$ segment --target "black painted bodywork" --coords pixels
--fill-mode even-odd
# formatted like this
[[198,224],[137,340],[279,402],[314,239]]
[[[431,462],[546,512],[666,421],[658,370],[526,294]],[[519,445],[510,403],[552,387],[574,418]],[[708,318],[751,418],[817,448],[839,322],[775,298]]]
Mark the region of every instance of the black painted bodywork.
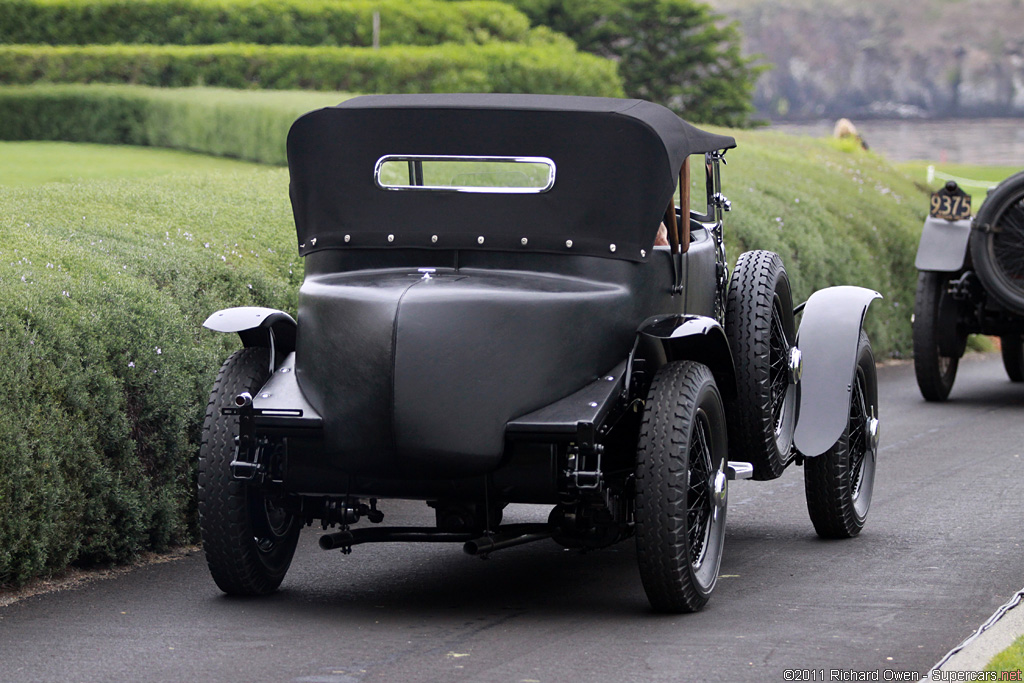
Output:
[[[670,204],[684,158],[734,147],[734,139],[699,131],[660,106],[641,101],[547,96],[367,96],[306,115],[294,124],[288,142],[291,193],[300,252],[306,259],[294,347],[253,402],[257,435],[285,444],[286,464],[279,486],[288,492],[321,496],[483,500],[556,503],[565,499],[567,462],[618,481],[620,493],[633,467],[638,414],[635,403],[658,365],[684,353],[713,367],[725,394],[732,388],[732,359],[718,323],[724,269],[717,226],[694,221],[686,254],[672,256],[668,247],[653,247],[658,226]],[[384,155],[440,155],[543,156],[556,163],[556,179],[550,191],[532,194],[390,191],[375,184],[374,167]],[[681,334],[688,316],[704,316],[692,339]],[[585,489],[592,474],[584,471],[572,484]]]

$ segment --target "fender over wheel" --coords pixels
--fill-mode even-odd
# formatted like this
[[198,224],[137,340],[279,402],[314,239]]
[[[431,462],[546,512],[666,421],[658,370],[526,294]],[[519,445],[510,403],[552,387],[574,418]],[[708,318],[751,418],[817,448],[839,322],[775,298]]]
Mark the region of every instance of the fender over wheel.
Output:
[[1021,335],[1001,336],[1001,351],[1004,367],[1011,382],[1024,382],[1024,340]]
[[740,453],[754,466],[753,479],[766,480],[779,477],[793,456],[792,446],[799,402],[792,351],[796,336],[791,287],[781,259],[776,253],[758,250],[744,253],[739,258],[731,278],[726,307],[725,329],[736,368],[737,396],[727,403],[729,440],[734,452]]
[[233,478],[230,465],[235,456],[235,437],[238,433],[238,416],[221,415],[221,408],[234,405],[234,398],[245,391],[255,394],[269,378],[270,350],[262,347],[249,347],[236,352],[223,363],[211,393],[204,423],[198,470],[198,502],[202,542],[211,574],[220,589],[229,595],[263,595],[277,590],[291,563],[301,527],[300,519],[285,510],[253,484]]
[[811,520],[818,535],[824,538],[849,538],[859,534],[866,520],[872,496],[877,454],[878,419],[877,378],[873,353],[866,333],[861,332],[857,354],[857,363],[851,385],[851,396],[847,426],[835,445],[820,456],[805,459],[804,467],[806,503]]
[[727,438],[724,410],[720,394],[710,370],[704,365],[688,361],[678,361],[662,366],[652,380],[641,426],[637,454],[636,485],[636,543],[640,573],[649,602],[656,611],[670,613],[695,612],[705,605],[716,583],[723,550],[727,500],[726,464]]
[[946,401],[955,380],[959,359],[965,351],[967,335],[957,330],[956,302],[952,300],[948,292],[948,285],[951,274],[921,270],[918,279],[915,300],[914,318],[912,331],[915,374],[920,391],[927,401]]

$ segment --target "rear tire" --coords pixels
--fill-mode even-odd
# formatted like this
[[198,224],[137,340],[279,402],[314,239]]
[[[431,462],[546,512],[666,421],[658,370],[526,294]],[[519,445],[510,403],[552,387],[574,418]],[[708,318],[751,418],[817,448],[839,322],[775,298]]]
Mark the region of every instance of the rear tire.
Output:
[[1024,382],[1024,340],[1021,335],[1001,336],[1001,348],[1004,367],[1011,382]]
[[[915,374],[919,388],[925,400],[936,402],[945,401],[948,397],[954,382],[961,353],[943,355],[940,345],[940,333],[949,333],[944,324],[942,311],[953,303],[948,300],[947,286],[949,279],[949,274],[921,270],[919,274],[915,299],[914,321],[912,330]],[[962,340],[966,343],[966,334]]]
[[733,450],[754,466],[753,479],[768,480],[779,477],[792,458],[792,446],[797,416],[798,390],[789,370],[790,352],[796,337],[791,288],[786,271],[779,256],[769,251],[751,251],[740,255],[731,278],[726,307],[725,330],[735,363],[737,396],[727,404],[729,442]]
[[650,604],[656,611],[670,613],[695,612],[705,605],[717,581],[724,541],[727,495],[725,470],[727,447],[724,407],[712,374],[706,366],[688,360],[666,364],[656,374],[650,387],[639,437],[636,476],[636,543],[640,573]]
[[229,595],[261,595],[271,593],[279,587],[291,563],[301,527],[300,520],[283,509],[251,483],[233,479],[230,466],[235,454],[235,437],[238,433],[238,417],[221,414],[221,407],[233,406],[235,397],[244,391],[255,394],[270,376],[268,349],[251,347],[236,352],[224,362],[212,390],[204,423],[198,470],[198,503],[202,541],[211,575],[219,588]]
[[822,455],[806,459],[804,464],[805,490],[808,511],[817,534],[824,538],[849,538],[859,534],[865,522],[872,496],[877,454],[877,422],[878,408],[876,367],[867,334],[861,332],[852,387],[848,424],[836,444]]

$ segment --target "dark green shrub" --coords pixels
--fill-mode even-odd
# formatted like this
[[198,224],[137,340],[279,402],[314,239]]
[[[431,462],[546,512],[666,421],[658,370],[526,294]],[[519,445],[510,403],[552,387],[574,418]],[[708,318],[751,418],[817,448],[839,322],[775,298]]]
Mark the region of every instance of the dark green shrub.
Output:
[[0,39],[1,43],[68,45],[129,43],[194,45],[232,42],[295,45],[372,46],[373,12],[380,12],[380,45],[434,45],[442,42],[483,43],[494,41],[524,42],[530,34],[529,19],[510,5],[490,0],[467,0],[452,4],[427,0],[152,0],[128,3],[122,0],[0,0]]
[[327,90],[369,93],[471,92],[519,92],[622,96],[622,87],[613,62],[567,48],[564,44],[527,45],[506,43],[494,43],[480,46],[447,44],[435,47],[390,47],[381,49],[242,45],[182,46],[0,46],[0,81],[7,84],[54,83],[122,83],[168,87],[180,87],[201,85],[242,88]]
[[287,173],[278,170],[232,175],[194,175],[6,189],[0,196],[0,348],[0,393],[5,399],[0,421],[0,585],[13,584],[78,563],[127,561],[144,549],[159,549],[194,539],[193,465],[207,393],[220,363],[238,339],[201,330],[201,321],[211,312],[226,305],[273,305],[293,310],[301,272],[286,199]]
[[742,54],[738,25],[713,12],[708,5],[697,0],[507,0],[529,16],[533,24],[547,26],[573,39],[581,50],[617,61],[627,95],[663,104],[687,120],[730,126],[745,126],[751,124],[753,86],[761,70]]
[[338,103],[349,96],[341,93],[224,90],[207,88],[165,89],[136,86],[110,86],[56,85],[0,88],[0,140],[49,140],[158,146],[281,165],[286,163],[284,140],[291,123],[300,115],[313,109]]

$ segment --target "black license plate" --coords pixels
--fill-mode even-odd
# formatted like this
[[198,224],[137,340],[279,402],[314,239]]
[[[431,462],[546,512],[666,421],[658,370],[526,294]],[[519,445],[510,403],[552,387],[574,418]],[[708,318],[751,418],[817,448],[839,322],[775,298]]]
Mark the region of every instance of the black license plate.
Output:
[[952,190],[944,187],[931,195],[929,215],[934,218],[945,219],[951,221],[971,218],[971,197],[958,187]]

